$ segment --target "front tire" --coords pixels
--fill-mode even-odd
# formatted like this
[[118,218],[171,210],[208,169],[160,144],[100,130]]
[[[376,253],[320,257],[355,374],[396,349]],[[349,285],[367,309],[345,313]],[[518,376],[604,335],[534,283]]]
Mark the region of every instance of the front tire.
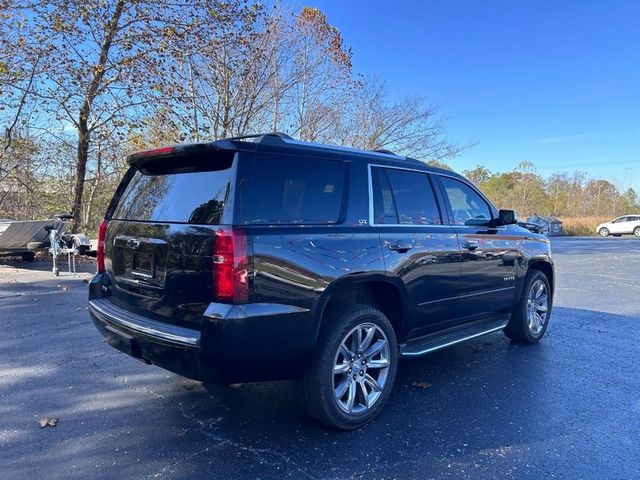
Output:
[[603,237],[607,237],[609,234],[609,230],[605,227],[601,227],[599,231],[599,235]]
[[345,304],[334,308],[327,314],[323,331],[320,336],[317,352],[311,366],[300,382],[300,389],[303,406],[309,415],[328,426],[339,429],[348,430],[359,428],[373,419],[382,409],[392,390],[398,363],[398,347],[395,333],[388,319],[379,310],[365,305]]
[[538,270],[530,270],[525,278],[521,297],[518,302],[504,331],[505,335],[514,341],[522,343],[536,343],[543,337],[547,329],[552,307],[552,299],[549,281],[545,274]]

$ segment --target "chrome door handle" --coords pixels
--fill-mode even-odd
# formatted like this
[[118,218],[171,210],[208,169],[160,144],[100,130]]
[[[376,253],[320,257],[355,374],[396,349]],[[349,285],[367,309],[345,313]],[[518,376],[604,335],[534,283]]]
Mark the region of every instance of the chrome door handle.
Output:
[[479,246],[479,242],[477,241],[465,241],[464,243],[463,241],[462,247],[469,250],[474,250],[478,248]]
[[396,251],[400,253],[406,252],[412,248],[412,245],[408,243],[401,243],[397,244],[388,244],[388,248],[391,250]]

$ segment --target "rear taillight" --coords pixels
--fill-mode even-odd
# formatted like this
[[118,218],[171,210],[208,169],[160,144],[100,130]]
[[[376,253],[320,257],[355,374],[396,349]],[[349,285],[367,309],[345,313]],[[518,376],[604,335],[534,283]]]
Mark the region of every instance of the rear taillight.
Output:
[[108,225],[108,220],[103,220],[99,227],[98,233],[97,256],[97,273],[105,273],[105,268],[104,253],[106,233]]
[[215,242],[213,258],[213,292],[215,299],[222,302],[241,303],[248,301],[248,267],[247,236],[229,227],[224,227],[217,230],[215,234]]

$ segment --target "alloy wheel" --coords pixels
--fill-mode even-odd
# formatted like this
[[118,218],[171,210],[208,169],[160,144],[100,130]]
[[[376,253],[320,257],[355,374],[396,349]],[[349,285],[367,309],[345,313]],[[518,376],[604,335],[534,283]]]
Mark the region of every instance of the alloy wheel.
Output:
[[346,413],[351,414],[363,413],[372,407],[380,398],[387,382],[391,364],[390,348],[388,339],[383,331],[376,325],[372,323],[362,323],[351,330],[343,339],[334,359],[333,380],[334,397],[340,409]]
[[548,313],[548,303],[549,297],[547,287],[545,283],[539,279],[532,284],[527,297],[527,317],[528,327],[531,333],[535,336],[539,336],[545,327]]

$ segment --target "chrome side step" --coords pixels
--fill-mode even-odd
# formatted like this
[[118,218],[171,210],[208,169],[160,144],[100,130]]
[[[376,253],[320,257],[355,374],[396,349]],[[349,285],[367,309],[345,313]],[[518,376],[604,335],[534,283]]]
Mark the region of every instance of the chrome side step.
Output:
[[403,358],[407,358],[419,356],[435,351],[484,335],[501,330],[507,325],[509,317],[464,327],[454,330],[448,330],[444,332],[421,337],[410,341],[401,349],[400,356]]

